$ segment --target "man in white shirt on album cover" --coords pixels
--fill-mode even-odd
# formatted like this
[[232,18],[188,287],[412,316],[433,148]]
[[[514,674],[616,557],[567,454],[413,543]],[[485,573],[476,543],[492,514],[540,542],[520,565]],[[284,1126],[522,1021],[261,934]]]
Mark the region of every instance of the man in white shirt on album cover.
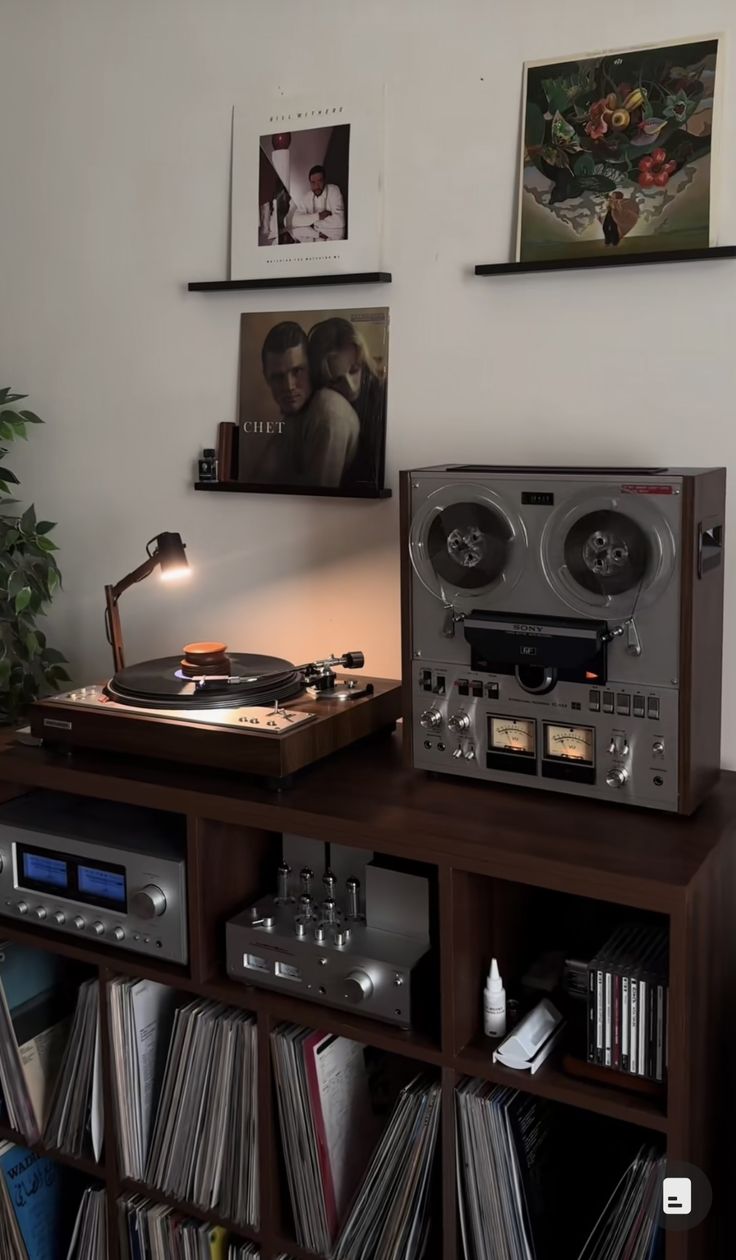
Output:
[[319,240],[345,240],[346,228],[344,201],[340,188],[335,184],[327,183],[325,168],[316,164],[309,172],[310,192],[298,200],[294,200],[286,218],[286,226],[296,240],[303,242]]

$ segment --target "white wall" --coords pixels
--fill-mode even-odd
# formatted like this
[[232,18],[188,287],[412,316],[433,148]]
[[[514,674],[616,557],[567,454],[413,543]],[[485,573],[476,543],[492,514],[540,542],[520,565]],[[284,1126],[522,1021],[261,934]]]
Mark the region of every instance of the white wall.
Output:
[[[736,463],[736,263],[698,264],[554,277],[472,278],[472,263],[510,257],[522,61],[729,29],[736,24],[734,0],[620,0],[616,6],[564,0],[124,0],[0,0],[0,383],[24,388],[48,423],[14,462],[44,516],[57,520],[65,585],[48,627],[81,678],[103,674],[108,666],[102,626],[102,587],[138,562],[147,538],[165,528],[182,531],[199,574],[186,590],[161,589],[151,582],[127,595],[122,609],[130,660],[175,651],[188,639],[222,637],[239,649],[273,650],[297,659],[361,646],[374,673],[395,674],[399,667],[397,504],[195,494],[190,486],[192,459],[222,419],[234,419],[240,311],[330,304],[336,293],[188,295],[185,281],[226,275],[230,108],[253,93],[303,93],[339,74],[367,87],[385,78],[390,88],[387,264],[396,277],[390,289],[341,291],[346,304],[390,301],[392,320],[388,470],[438,460]],[[723,152],[723,192],[734,188],[736,78],[731,56]],[[725,761],[736,767],[736,670],[726,662]],[[736,206],[724,195],[721,242],[736,243]],[[729,581],[727,641],[734,637],[736,593]]]

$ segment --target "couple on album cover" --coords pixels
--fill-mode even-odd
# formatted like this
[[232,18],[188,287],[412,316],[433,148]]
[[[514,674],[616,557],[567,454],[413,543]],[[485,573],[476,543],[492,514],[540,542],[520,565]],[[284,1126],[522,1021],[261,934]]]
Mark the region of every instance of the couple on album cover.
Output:
[[[270,326],[260,347],[260,368],[278,417],[267,421],[250,419],[254,412],[244,407],[241,413],[241,478],[252,482],[320,489],[348,489],[362,485],[376,487],[382,477],[386,396],[385,368],[375,360],[366,339],[353,320],[334,314],[311,323],[313,312],[300,322],[298,318],[282,319]],[[380,338],[381,359],[384,364],[387,312],[379,311],[366,316],[373,335]]]

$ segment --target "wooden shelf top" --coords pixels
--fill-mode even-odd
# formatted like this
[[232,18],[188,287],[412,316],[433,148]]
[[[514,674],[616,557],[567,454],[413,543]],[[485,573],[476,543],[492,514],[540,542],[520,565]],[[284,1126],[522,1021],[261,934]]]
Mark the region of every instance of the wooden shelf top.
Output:
[[48,1157],[60,1163],[73,1168],[88,1176],[102,1181],[106,1181],[106,1168],[91,1158],[74,1156],[47,1146],[41,1141],[33,1142],[28,1140],[21,1134],[6,1124],[0,1124],[0,1140],[7,1141],[39,1155]]
[[490,1044],[473,1042],[455,1058],[455,1070],[460,1074],[484,1079],[498,1085],[507,1086],[557,1102],[573,1106],[662,1133],[668,1132],[668,1121],[660,1102],[648,1096],[621,1088],[614,1082],[607,1084],[581,1080],[564,1072],[555,1059],[550,1057],[533,1076],[528,1072],[521,1072],[493,1063]]
[[242,776],[204,769],[197,771],[169,763],[82,750],[67,756],[10,742],[0,752],[0,782],[65,791],[205,817],[239,825],[292,833],[416,857],[418,844],[427,860],[474,872],[666,913],[682,904],[683,894],[720,844],[731,844],[736,826],[736,773],[724,772],[716,789],[692,818],[568,798],[549,793],[430,777],[401,767],[401,736],[383,736],[353,747],[301,773],[290,790],[278,794]]

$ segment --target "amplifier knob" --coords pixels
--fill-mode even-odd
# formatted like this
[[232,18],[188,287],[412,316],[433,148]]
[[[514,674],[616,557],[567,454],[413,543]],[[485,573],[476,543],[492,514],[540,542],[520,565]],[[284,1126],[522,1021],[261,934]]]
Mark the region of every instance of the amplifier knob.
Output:
[[440,712],[436,709],[432,708],[424,711],[420,717],[420,725],[425,729],[438,729],[442,724],[442,717]]
[[46,919],[47,915],[47,911],[45,907],[40,906],[35,909],[35,914],[38,919],[42,921]]
[[344,984],[344,997],[356,1005],[366,999],[371,997],[374,987],[371,978],[364,970],[354,970],[346,978]]
[[66,917],[63,911],[58,910],[54,913],[53,918],[56,924],[60,926],[65,925]]
[[113,931],[112,935],[117,942],[122,942],[125,938],[125,932],[123,928],[117,925]]
[[606,783],[608,787],[619,789],[625,785],[629,776],[627,770],[623,768],[613,768],[606,774]]
[[454,733],[461,733],[467,731],[470,726],[470,719],[466,712],[460,711],[449,716],[448,721],[448,728]]
[[91,926],[91,930],[95,935],[100,936],[104,934],[105,928],[103,923],[99,921],[95,921]]
[[26,902],[21,901],[17,903],[17,910],[20,915],[27,915],[29,908]]
[[165,912],[167,905],[165,894],[158,886],[148,885],[133,894],[131,903],[134,914],[143,919],[153,919],[160,916]]
[[85,925],[85,919],[81,916],[76,916],[73,921],[73,925],[75,929],[80,930],[84,929]]
[[654,755],[662,756],[665,752],[665,744],[663,740],[655,740],[652,746],[652,751]]

